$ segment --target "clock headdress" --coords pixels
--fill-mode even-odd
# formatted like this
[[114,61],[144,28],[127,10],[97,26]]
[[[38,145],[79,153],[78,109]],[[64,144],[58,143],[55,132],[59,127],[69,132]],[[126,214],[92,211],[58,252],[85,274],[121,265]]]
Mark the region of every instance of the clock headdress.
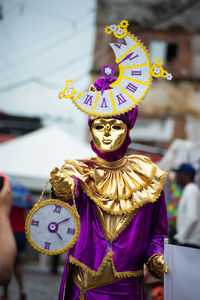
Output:
[[[118,39],[124,39],[125,43],[119,43],[119,41],[110,44],[114,52],[116,57],[114,66],[108,65],[104,65],[101,70],[103,76],[101,79],[101,89],[92,90],[88,92],[78,92],[74,86],[72,80],[70,79],[66,81],[66,86],[63,91],[59,94],[59,98],[71,98],[75,105],[84,112],[91,116],[101,117],[110,117],[126,113],[138,105],[144,98],[149,89],[152,81],[152,77],[162,77],[168,80],[172,80],[172,75],[165,70],[162,65],[162,61],[158,58],[152,65],[148,51],[140,40],[134,35],[128,32],[128,20],[123,20],[117,25],[113,24],[105,28],[105,34],[113,34]],[[119,71],[118,79],[114,77],[115,69],[118,65]]]

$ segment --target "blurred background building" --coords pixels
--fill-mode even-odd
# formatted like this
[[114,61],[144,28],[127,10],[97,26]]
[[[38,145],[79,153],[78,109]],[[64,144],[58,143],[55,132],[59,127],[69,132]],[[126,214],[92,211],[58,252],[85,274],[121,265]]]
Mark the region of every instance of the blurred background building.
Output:
[[[175,3],[171,0],[161,1],[137,0],[133,1],[129,0],[124,1],[116,0],[97,0],[97,18],[95,47],[92,71],[92,82],[100,75],[101,66],[114,63],[114,54],[108,43],[114,41],[114,36],[104,34],[104,29],[107,24],[118,24],[121,19],[127,19],[130,25],[129,30],[141,39],[144,44],[149,50],[152,63],[156,58],[160,58],[168,71],[173,74],[173,81],[165,81],[161,79],[154,81],[150,90],[144,101],[139,106],[139,119],[132,133],[133,142],[156,147],[163,149],[167,149],[174,139],[188,139],[194,142],[198,141],[200,137],[200,44],[200,21],[199,16],[200,2],[192,0],[180,0]],[[137,146],[136,148],[147,149],[151,149]]]

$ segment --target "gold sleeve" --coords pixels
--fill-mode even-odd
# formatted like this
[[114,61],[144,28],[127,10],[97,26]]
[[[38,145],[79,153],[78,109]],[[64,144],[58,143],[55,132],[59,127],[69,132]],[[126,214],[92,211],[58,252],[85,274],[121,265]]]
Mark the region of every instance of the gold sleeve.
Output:
[[72,196],[73,191],[74,193],[75,187],[75,181],[68,175],[66,171],[62,168],[60,170],[56,167],[57,168],[54,168],[50,174],[50,176],[49,180],[51,184],[53,189],[53,193],[58,197],[63,199],[64,200],[69,200]]

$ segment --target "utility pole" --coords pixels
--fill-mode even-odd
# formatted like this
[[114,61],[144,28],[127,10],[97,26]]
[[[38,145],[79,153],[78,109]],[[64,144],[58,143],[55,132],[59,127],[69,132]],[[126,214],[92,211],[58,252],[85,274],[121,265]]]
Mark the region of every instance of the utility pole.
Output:
[[0,20],[3,20],[3,8],[1,3],[0,6]]
[[0,20],[4,19],[3,18],[3,9],[1,3],[0,5]]

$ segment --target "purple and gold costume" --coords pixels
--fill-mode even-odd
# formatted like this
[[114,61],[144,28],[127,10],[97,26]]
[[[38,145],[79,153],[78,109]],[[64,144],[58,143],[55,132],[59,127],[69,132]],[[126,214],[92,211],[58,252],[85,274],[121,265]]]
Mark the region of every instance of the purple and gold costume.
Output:
[[[81,229],[79,237],[74,247],[69,250],[67,260],[60,291],[59,300],[66,299],[100,299],[110,285],[111,296],[104,299],[120,299],[118,295],[114,296],[112,286],[123,287],[127,286],[127,294],[130,290],[130,299],[141,299],[140,282],[138,278],[142,278],[144,263],[148,264],[155,255],[163,254],[163,240],[167,235],[167,219],[164,195],[162,190],[166,174],[154,165],[147,157],[134,155],[136,156],[125,157],[115,162],[107,162],[98,157],[87,160],[68,161],[58,173],[64,173],[67,179],[72,178],[77,182],[75,196],[77,209],[80,216]],[[56,196],[66,200],[71,196],[65,189],[65,179],[62,185],[59,185],[59,189],[53,188]],[[99,290],[99,296],[88,296],[94,293]],[[133,298],[133,290],[137,292]]]
[[[51,174],[50,179],[53,195],[73,205],[72,194],[74,193],[77,210],[79,214],[81,227],[79,237],[75,245],[69,250],[63,276],[58,300],[76,299],[101,300],[118,300],[125,296],[127,300],[143,300],[142,281],[144,264],[146,264],[152,274],[159,277],[161,273],[151,264],[154,256],[163,256],[163,241],[167,234],[167,215],[163,187],[167,174],[154,165],[149,158],[139,155],[126,156],[127,148],[131,141],[128,130],[125,139],[122,145],[118,150],[110,152],[101,152],[91,141],[91,147],[98,157],[82,160],[66,161],[61,170],[55,169]],[[134,126],[139,109],[136,107],[125,114],[112,117],[124,121],[129,131]],[[96,81],[96,88],[99,89],[102,85],[101,78]],[[89,118],[88,123],[90,128],[93,121]]]

